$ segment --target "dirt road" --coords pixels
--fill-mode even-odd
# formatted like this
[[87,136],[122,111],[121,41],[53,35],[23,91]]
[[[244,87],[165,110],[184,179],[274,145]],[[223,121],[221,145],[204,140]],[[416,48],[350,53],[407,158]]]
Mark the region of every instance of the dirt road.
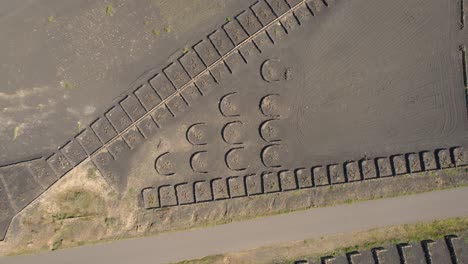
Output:
[[455,217],[468,215],[468,207],[465,203],[468,199],[468,187],[453,189],[395,198],[369,201],[326,208],[318,208],[300,212],[256,219],[197,230],[178,232],[147,238],[123,241],[101,245],[88,246],[31,256],[0,258],[0,263],[20,264],[31,263],[39,264],[64,263],[164,263],[196,258],[225,252],[242,250],[271,244],[322,236],[343,232],[347,232],[385,226]]

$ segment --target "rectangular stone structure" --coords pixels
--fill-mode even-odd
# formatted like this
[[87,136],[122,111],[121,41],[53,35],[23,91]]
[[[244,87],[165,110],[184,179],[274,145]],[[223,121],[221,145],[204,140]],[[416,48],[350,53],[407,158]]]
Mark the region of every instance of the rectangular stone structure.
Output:
[[280,187],[279,179],[277,174],[272,172],[267,172],[262,175],[263,188],[266,194],[267,193],[278,192],[281,190]]
[[451,157],[450,150],[446,149],[440,149],[436,151],[436,157],[438,165],[439,166],[437,167],[442,169],[454,167],[454,164]]
[[158,191],[159,193],[160,203],[162,207],[166,207],[173,206],[177,205],[177,198],[175,194],[175,191],[174,186],[168,185],[164,186],[160,186]]
[[302,0],[286,0],[287,4],[292,8],[296,6],[298,4],[302,2]]
[[344,174],[343,165],[339,164],[333,164],[327,166],[329,177],[332,185],[333,184],[337,184],[346,182],[346,179]]
[[163,70],[167,77],[172,83],[176,89],[179,89],[184,85],[189,82],[191,78],[189,76],[180,63],[176,62],[172,63],[167,67]]
[[118,182],[117,176],[112,172],[112,167],[114,160],[113,156],[112,156],[106,148],[103,148],[92,157],[91,159],[94,164],[106,181],[113,186],[116,186]]
[[74,139],[70,141],[61,149],[61,151],[69,161],[71,165],[71,166],[75,166],[81,162],[88,157],[88,156],[85,151],[82,147],[78,142],[78,141]]
[[160,105],[162,106],[158,106],[151,114],[152,117],[154,121],[155,121],[159,128],[163,128],[164,127],[173,119],[173,115],[172,114],[165,105]]
[[450,237],[449,240],[453,249],[453,252],[459,264],[460,263],[468,263],[468,242],[462,238],[456,237]]
[[254,37],[253,41],[258,49],[262,52],[264,52],[269,48],[273,46],[273,42],[272,41],[266,32],[267,31],[263,31]]
[[159,104],[161,101],[161,99],[157,94],[153,88],[148,85],[143,85],[136,89],[134,93],[143,106],[146,110],[147,111],[149,111]]
[[272,25],[271,25],[267,28],[267,32],[271,39],[272,39],[273,43],[278,44],[281,40],[285,39],[287,34],[281,23],[276,23]]
[[465,148],[461,147],[457,147],[452,150],[453,154],[454,161],[456,166],[464,166],[468,164],[468,153],[467,153]]
[[141,120],[137,125],[138,128],[146,139],[156,134],[158,129],[158,128],[156,124],[151,116],[147,116]]
[[380,249],[376,251],[377,259],[378,257],[379,264],[384,264],[401,263],[401,262],[397,247],[394,245],[390,245],[384,249]]
[[196,87],[194,83],[190,83],[182,92],[181,90],[181,95],[183,98],[187,103],[187,104],[192,105],[196,103],[202,95],[201,94],[197,87]]
[[286,0],[266,0],[268,4],[273,10],[276,15],[276,16],[280,16],[287,12],[290,9],[288,5],[285,1]]
[[106,118],[102,117],[101,117],[91,125],[91,127],[97,136],[101,141],[104,144],[117,135],[117,133]]
[[143,142],[144,138],[143,136],[137,128],[136,126],[133,126],[125,132],[122,136],[128,145],[131,149],[135,149],[136,148]]
[[248,63],[253,61],[255,54],[256,56],[259,52],[257,48],[255,46],[252,41],[247,41],[246,43],[242,45],[239,49],[239,51],[245,62],[246,61]]
[[121,132],[129,126],[130,126],[132,122],[129,117],[125,112],[120,105],[116,105],[110,109],[105,115],[108,119],[114,128],[119,132]]
[[160,206],[158,192],[157,188],[151,188],[146,188],[142,190],[142,193],[143,205],[145,209],[152,209],[159,208]]
[[302,189],[303,188],[308,188],[313,186],[311,171],[310,169],[302,168],[295,170],[295,173],[298,184],[298,187]]
[[[223,61],[213,66],[215,67],[211,68],[210,72],[217,84],[222,84],[226,78],[229,74],[229,71],[224,61]],[[203,94],[203,90],[198,86],[202,92]]]
[[347,260],[346,256],[342,255],[334,257],[326,257],[321,259],[321,263],[319,264],[349,264],[348,260]]
[[412,243],[408,245],[400,246],[401,251],[404,259],[405,259],[405,263],[410,264],[414,264],[421,263],[421,260],[425,260],[425,255],[420,243]]
[[48,158],[47,157],[47,161],[50,166],[58,177],[61,177],[70,170],[72,169],[72,165],[68,160],[61,152],[57,151]]
[[385,157],[381,157],[383,158],[377,158],[376,160],[378,173],[379,177],[388,177],[393,175],[392,168],[390,161],[390,159]]
[[194,50],[190,50],[180,58],[179,61],[185,69],[190,76],[192,78],[196,76],[206,69],[205,65]]
[[365,159],[360,161],[360,167],[362,175],[364,180],[369,179],[377,178],[377,173],[375,163],[376,162],[372,159]]
[[280,171],[279,174],[280,182],[281,186],[281,190],[284,191],[294,190],[298,188],[294,172],[290,170],[286,170],[284,171]]
[[239,177],[231,177],[229,178],[228,179],[228,184],[230,196],[232,198],[246,196],[246,192],[243,178]]
[[444,240],[439,240],[441,241],[429,241],[423,242],[423,246],[426,247],[427,250],[431,259],[431,263],[434,264],[445,264],[451,259],[451,255],[447,245]]
[[254,13],[263,26],[265,26],[274,20],[276,17],[271,9],[264,0],[261,0],[251,6],[251,9]]
[[405,157],[403,156],[405,155],[396,155],[391,157],[392,165],[393,170],[396,175],[399,175],[408,173],[408,170]]
[[31,172],[28,168],[26,161],[22,163],[8,166],[0,168],[0,175],[3,179],[6,189],[0,190],[0,192],[7,190],[16,211],[19,211],[25,207],[43,192],[44,188],[36,181]]
[[219,178],[211,181],[212,188],[213,192],[213,198],[216,200],[228,199],[229,198],[229,194],[228,190],[227,183],[226,179]]
[[[308,0],[307,2],[308,8],[309,6],[310,11],[312,11],[314,15],[318,15],[321,12],[326,8],[325,1],[323,0]],[[327,2],[333,1],[331,0],[327,0]]]
[[29,169],[30,169],[32,174],[38,183],[45,189],[49,188],[50,186],[58,180],[58,178],[55,174],[55,173],[47,162],[43,159],[38,159],[30,162],[28,162]]
[[299,23],[298,21],[292,12],[283,16],[280,20],[281,23],[286,30],[288,34],[298,29],[299,27]]
[[[204,96],[208,95],[210,92],[214,90],[217,84],[216,84],[215,80],[211,74],[209,73],[211,72],[205,72],[207,73],[203,73],[195,82],[196,85],[202,94]],[[224,65],[224,63],[221,64]]]
[[299,6],[294,12],[295,17],[297,18],[301,25],[303,25],[310,21],[312,18],[313,17],[311,11],[305,3],[303,3],[299,5]]
[[205,66],[209,66],[219,59],[221,57],[220,56],[216,50],[211,42],[206,40],[203,40],[194,46],[194,49],[198,54],[202,60],[205,65]]
[[194,183],[195,196],[196,202],[204,202],[213,200],[211,190],[210,183],[206,181],[200,181]]
[[92,154],[102,146],[102,145],[99,139],[91,128],[86,128],[86,129],[76,136],[77,141],[79,142],[88,155]]
[[175,186],[176,190],[177,198],[179,204],[181,205],[186,204],[190,204],[195,202],[195,198],[194,196],[193,189],[192,185],[187,183],[182,183],[184,184],[179,184]]
[[232,49],[234,48],[234,46],[232,42],[229,38],[224,30],[216,30],[216,31],[209,35],[208,37],[218,52],[219,55],[224,55]]
[[168,108],[175,117],[176,117],[187,111],[189,107],[188,106],[184,99],[178,94],[176,94],[166,102],[166,104]]
[[108,149],[108,150],[116,160],[118,159],[127,153],[130,149],[128,145],[123,139],[122,137],[119,137],[117,138],[109,144]]
[[328,185],[330,184],[327,173],[326,168],[325,168],[321,166],[317,166],[313,168],[312,169],[312,173],[314,182],[314,186],[321,186]]
[[409,167],[411,173],[421,172],[423,170],[421,160],[419,154],[415,153],[410,153],[406,155]]
[[223,28],[226,32],[228,36],[235,45],[238,45],[248,37],[247,33],[244,30],[241,26],[236,20],[233,20],[223,25]]
[[251,175],[249,175],[245,176],[245,185],[247,189],[248,196],[261,194],[263,193],[262,189],[261,178],[259,175],[255,174]]
[[249,35],[252,35],[258,31],[262,28],[262,26],[257,18],[252,12],[250,9],[244,11],[236,17],[236,18],[245,30]]
[[422,158],[424,169],[424,170],[428,171],[429,170],[434,170],[438,169],[438,167],[436,159],[434,152],[430,151],[424,151],[420,153]]
[[357,253],[348,253],[351,263],[368,264],[375,264],[372,252],[369,250],[364,250]]
[[146,112],[146,111],[137,98],[133,95],[129,95],[119,103],[133,122],[137,120],[143,116]]
[[236,50],[228,56],[225,60],[225,62],[228,67],[230,72],[233,73],[233,74],[238,72],[241,66],[242,66],[246,63],[245,62],[240,54],[238,50]]
[[345,163],[346,177],[349,183],[350,182],[357,181],[361,181],[362,179],[360,171],[358,162],[354,161],[349,161]]
[[149,80],[149,82],[153,89],[157,92],[158,96],[162,99],[165,99],[176,91],[174,87],[167,77],[163,74],[159,73]]

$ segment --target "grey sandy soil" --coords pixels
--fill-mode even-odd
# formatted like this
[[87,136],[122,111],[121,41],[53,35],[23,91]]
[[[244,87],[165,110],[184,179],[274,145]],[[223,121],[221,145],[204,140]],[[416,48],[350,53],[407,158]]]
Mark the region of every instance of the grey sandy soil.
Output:
[[336,1],[329,0],[191,1],[147,1],[135,2],[116,0],[105,2],[76,1],[69,5],[59,1],[7,3],[5,12],[0,13],[1,33],[7,36],[1,58],[0,80],[7,82],[0,87],[0,121],[7,125],[0,127],[0,165],[38,156],[42,158],[0,167],[0,240],[0,253],[9,254],[70,247],[91,242],[149,235],[275,213],[364,199],[466,185],[468,158],[464,52],[460,45],[466,42],[466,29],[460,26],[464,8],[448,0],[370,0]]
[[396,198],[377,200],[325,208],[319,208],[291,214],[262,218],[197,230],[167,234],[150,238],[117,242],[104,245],[89,246],[32,256],[5,258],[10,263],[28,263],[32,261],[38,264],[65,261],[69,263],[84,263],[89,262],[112,263],[145,263],[150,262],[163,263],[195,258],[232,251],[237,251],[271,244],[317,237],[339,233],[407,223],[455,217],[468,216],[468,208],[465,203],[468,198],[468,187],[439,191]]
[[253,3],[253,0],[234,1],[230,0],[199,0],[195,1],[173,0],[147,0],[135,2],[122,0],[100,1],[79,0],[75,1],[46,0],[36,1],[23,1],[8,0],[0,2],[0,105],[0,166],[49,154],[80,130],[79,126],[86,126],[105,110],[145,72],[153,68],[165,66],[172,58],[180,56],[182,48],[194,45],[200,35],[209,34],[230,16],[241,11],[243,7]]

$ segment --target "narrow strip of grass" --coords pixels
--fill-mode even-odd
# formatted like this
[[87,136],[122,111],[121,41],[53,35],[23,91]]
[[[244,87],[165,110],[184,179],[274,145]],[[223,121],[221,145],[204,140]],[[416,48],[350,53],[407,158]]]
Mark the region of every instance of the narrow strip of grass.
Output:
[[209,256],[199,259],[179,262],[176,264],[190,264],[225,263],[226,259],[232,263],[294,263],[295,260],[302,259],[319,258],[325,256],[335,256],[344,254],[348,252],[365,250],[390,244],[410,243],[417,242],[428,239],[436,240],[450,234],[457,234],[463,237],[468,236],[468,217],[462,217],[428,222],[424,222],[379,228],[318,238],[265,247],[242,252],[231,253]]
[[[156,233],[148,232],[137,234],[118,234],[97,240],[78,241],[74,244],[60,247],[62,249],[78,246],[99,244],[110,243],[119,240],[128,240],[188,230],[199,229],[241,221],[264,217],[303,211],[318,207],[324,207],[342,204],[349,204],[358,202],[417,194],[463,187],[467,187],[465,178],[467,172],[467,168],[451,168],[446,170],[425,172],[412,175],[404,175],[394,179],[393,184],[403,182],[410,186],[415,183],[419,177],[427,178],[427,180],[437,182],[439,178],[443,177],[452,179],[440,185],[434,184],[428,188],[423,188],[404,190],[396,190],[389,193],[385,193],[381,194],[377,193],[366,197],[356,197],[343,199],[327,200],[322,204],[318,204],[297,208],[286,208],[269,212],[259,210],[254,214],[241,214],[238,216],[232,216],[227,218],[200,223],[194,226],[188,226],[162,231]],[[32,250],[20,248],[12,252],[7,253],[8,256],[22,255],[48,251],[47,246],[38,250]],[[286,199],[293,196],[303,196],[307,200],[308,194],[312,189],[303,189],[286,193],[282,193],[281,199]],[[349,188],[348,184],[342,184],[331,189],[327,186],[315,188],[316,189],[320,188],[326,192],[340,192],[344,189]],[[273,194],[267,194],[254,197],[253,199],[266,199]],[[372,182],[386,181],[388,179],[375,179],[367,182],[372,189]],[[166,210],[170,210],[170,208],[165,208],[159,211]],[[248,198],[240,198],[239,200],[244,199]],[[202,262],[193,262],[196,263],[204,263]],[[357,182],[354,184],[361,184]]]

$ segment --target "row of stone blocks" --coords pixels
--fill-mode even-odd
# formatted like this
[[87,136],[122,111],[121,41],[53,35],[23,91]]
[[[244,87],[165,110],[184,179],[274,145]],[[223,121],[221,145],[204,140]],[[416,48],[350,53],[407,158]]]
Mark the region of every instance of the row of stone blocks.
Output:
[[[111,107],[103,116],[95,121],[46,160],[55,173],[61,176],[108,143],[108,155],[115,159],[123,150],[135,147],[145,137],[151,136],[157,128],[161,128],[173,117],[185,111],[195,99],[212,89],[216,81],[221,81],[223,74],[235,68],[243,58],[248,57],[253,44],[244,50],[243,56],[239,53],[235,53],[229,57],[224,68],[199,77],[197,82],[188,86],[178,94],[178,90],[203,71],[222,56],[234,48],[234,44],[238,44],[247,38],[247,27],[250,34],[254,34],[264,25],[276,19],[273,13],[281,14],[287,11],[286,4],[283,0],[269,0],[269,5],[262,1],[257,2],[251,8],[255,13],[244,11],[238,17],[239,21],[243,21],[245,29],[237,22],[231,21],[224,25],[222,30],[217,30],[208,37],[210,41],[202,41],[179,59],[179,63],[175,62],[166,67],[162,73],[157,74],[148,81],[148,85],[142,85]],[[269,14],[261,19],[257,16],[261,14]],[[264,41],[257,41],[256,46],[260,46]],[[131,126],[138,120],[137,126]],[[153,111],[150,115],[146,115],[149,111]],[[249,24],[259,25],[253,27]],[[269,6],[277,8],[270,9]]]
[[[222,28],[209,35],[207,40],[203,40],[197,44],[185,54],[148,80],[126,96],[85,129],[46,160],[58,174],[63,175],[87,157],[93,155],[93,161],[104,177],[112,184],[118,181],[110,171],[115,161],[130,150],[135,148],[146,138],[153,136],[160,129],[164,127],[176,117],[184,113],[198,98],[207,94],[230,73],[234,73],[241,64],[248,62],[249,58],[275,42],[286,33],[286,26],[275,24],[262,32],[263,27],[289,10],[294,1],[275,0],[259,1],[237,16],[235,21],[227,22]],[[310,10],[305,3],[302,9],[298,7],[294,14],[303,19],[307,18],[305,8],[310,16]],[[300,24],[291,12],[291,20],[284,20],[284,25],[289,25],[289,30]],[[252,41],[242,42],[254,34],[258,35]],[[314,5],[318,11],[320,5]]]
[[[107,111],[51,155],[45,158],[10,165],[0,168],[1,181],[0,182],[0,240],[3,240],[12,217],[69,171],[90,156],[94,156],[92,160],[104,176],[112,183],[116,181],[109,172],[115,161],[126,152],[137,147],[144,139],[154,135],[157,130],[163,127],[176,116],[184,112],[199,97],[208,93],[229,73],[234,73],[242,63],[247,63],[250,57],[277,42],[285,33],[297,28],[313,15],[313,11],[318,12],[327,3],[320,0],[307,1],[298,6],[303,1],[291,0],[261,0],[256,3],[214,32],[205,40],[199,42],[185,54],[148,80],[133,89]],[[294,6],[294,11],[282,17],[281,23],[272,23],[275,19],[289,11]]]
[[378,247],[368,250],[348,252],[344,255],[334,256],[327,256],[319,258],[313,258],[301,260],[296,260],[294,264],[398,264],[402,263],[407,264],[459,264],[468,263],[468,244],[461,238],[453,235],[449,235],[442,239],[436,241],[430,240],[425,240],[418,243],[390,245],[383,247]]
[[448,149],[438,149],[434,151],[425,151],[372,159],[364,159],[357,161],[350,161],[340,164],[332,164],[325,166],[315,166],[310,169],[302,168],[291,170],[281,170],[276,173],[270,172],[249,175],[224,178],[217,178],[209,180],[146,188],[142,190],[142,197],[144,208],[149,209],[187,204],[270,193],[335,184],[379,178],[411,173],[434,170],[467,165],[468,157],[466,152],[461,146]]
[[[222,60],[220,58],[230,52],[250,35],[257,33],[262,27],[276,18],[275,14],[280,15],[287,11],[290,7],[282,0],[269,0],[268,4],[262,0],[256,3],[249,9],[237,16],[237,20],[226,23],[221,30],[217,30],[208,36],[208,40],[201,41],[185,54],[162,70],[162,72],[154,75],[146,83],[139,86],[114,105],[104,114],[48,158],[47,162],[58,175],[63,175],[90,155],[97,156],[93,160],[104,176],[108,170],[109,166],[125,152],[138,146],[144,138],[150,137],[159,129],[164,127],[173,118],[187,111],[188,107],[200,97],[210,92],[228,73],[232,73],[243,63],[247,63],[247,59],[266,45],[272,44],[272,38],[268,37],[266,33],[260,35],[254,41],[243,43],[242,52],[238,50]],[[208,68],[220,60],[221,63],[207,71]],[[260,18],[259,14],[269,14]],[[280,32],[275,28],[276,35]]]

